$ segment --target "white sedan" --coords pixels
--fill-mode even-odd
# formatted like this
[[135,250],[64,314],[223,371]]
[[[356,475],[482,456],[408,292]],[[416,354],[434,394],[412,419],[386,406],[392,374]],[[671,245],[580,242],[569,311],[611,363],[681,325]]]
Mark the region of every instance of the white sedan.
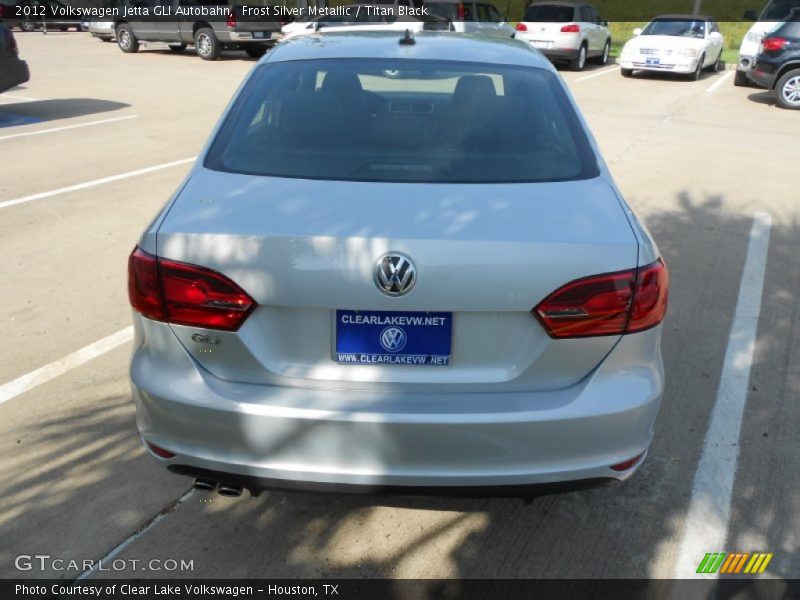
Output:
[[664,15],[656,18],[643,29],[634,30],[635,37],[625,44],[620,57],[621,73],[624,77],[631,77],[634,70],[653,71],[663,71],[690,75],[693,80],[699,79],[703,70],[713,67],[719,69],[724,43],[724,39],[715,21],[709,17],[685,15]]

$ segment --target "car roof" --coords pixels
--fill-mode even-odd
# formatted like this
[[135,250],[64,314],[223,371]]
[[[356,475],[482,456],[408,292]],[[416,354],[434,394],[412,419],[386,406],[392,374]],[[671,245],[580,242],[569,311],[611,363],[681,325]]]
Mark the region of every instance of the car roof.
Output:
[[456,33],[421,32],[414,35],[415,44],[399,44],[404,34],[399,31],[384,32],[350,31],[325,33],[323,28],[320,33],[294,37],[277,44],[261,61],[265,63],[304,60],[316,60],[336,58],[368,58],[433,60],[505,64],[534,67],[551,71],[555,68],[543,55],[529,45],[517,40]]
[[540,5],[549,5],[572,6],[581,6],[589,3],[588,2],[577,0],[535,0],[526,8],[529,8]]
[[652,19],[653,21],[658,20],[665,20],[698,21],[710,21],[714,20],[713,17],[705,15],[679,14],[664,14],[656,16]]

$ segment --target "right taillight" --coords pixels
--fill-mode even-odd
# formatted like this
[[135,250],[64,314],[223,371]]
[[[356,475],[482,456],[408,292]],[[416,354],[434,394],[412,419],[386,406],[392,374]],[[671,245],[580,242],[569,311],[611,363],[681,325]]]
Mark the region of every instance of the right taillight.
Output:
[[521,22],[516,25],[516,29],[517,31],[526,32],[528,29],[525,23],[524,23]]
[[579,25],[577,24],[570,24],[568,25],[562,26],[560,30],[563,33],[580,33],[581,30]]
[[222,274],[203,267],[155,257],[136,247],[129,259],[129,297],[132,307],[146,317],[175,324],[230,331],[236,331],[256,306],[255,301],[235,283]]
[[778,52],[782,51],[789,43],[789,41],[783,38],[779,37],[771,37],[763,39],[761,46],[762,52]]
[[659,259],[652,264],[636,269],[587,277],[569,283],[552,293],[534,308],[533,312],[550,336],[554,338],[568,338],[613,335],[642,331],[655,326],[662,321],[666,312],[668,297],[668,275],[666,265]]

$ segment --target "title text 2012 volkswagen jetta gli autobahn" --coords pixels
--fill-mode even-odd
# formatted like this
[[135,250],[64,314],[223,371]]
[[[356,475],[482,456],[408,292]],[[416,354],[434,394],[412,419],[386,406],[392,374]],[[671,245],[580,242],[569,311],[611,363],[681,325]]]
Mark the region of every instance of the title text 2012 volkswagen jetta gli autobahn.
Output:
[[139,427],[148,450],[174,472],[196,476],[196,485],[237,496],[243,488],[287,487],[495,492],[500,487],[568,482],[572,485],[627,478],[647,453],[663,388],[660,337],[667,301],[667,271],[650,236],[623,202],[571,97],[551,65],[541,54],[520,42],[425,33],[402,44],[398,34],[329,34],[302,37],[279,45],[248,76],[186,181],[144,234],[129,260],[129,287],[136,331],[131,373]]

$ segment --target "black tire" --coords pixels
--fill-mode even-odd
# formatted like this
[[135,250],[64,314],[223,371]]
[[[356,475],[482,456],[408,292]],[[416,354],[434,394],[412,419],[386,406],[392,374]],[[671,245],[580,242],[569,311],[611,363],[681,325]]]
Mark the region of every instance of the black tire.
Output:
[[21,31],[26,32],[32,32],[36,29],[34,23],[29,20],[26,19],[20,22],[20,27]]
[[607,64],[609,59],[611,45],[611,41],[609,38],[606,42],[601,55],[593,59],[593,63],[603,66]]
[[117,46],[125,53],[134,53],[138,52],[140,44],[131,27],[128,23],[122,23],[117,27],[116,32]]
[[710,72],[718,72],[723,70],[722,49],[717,58],[706,70]]
[[213,31],[210,27],[201,27],[194,34],[195,50],[200,59],[212,61],[219,58],[221,51],[221,45],[217,39]]
[[621,68],[621,73],[622,77],[629,78],[633,76],[633,69],[623,68]]
[[697,67],[695,71],[689,76],[690,80],[695,81],[700,80],[702,73],[704,69],[703,65],[705,57],[703,53],[699,58]]
[[248,45],[245,47],[245,51],[249,57],[254,58],[259,58],[263,56],[267,51],[267,47],[259,45]]
[[800,69],[793,69],[782,75],[775,86],[775,94],[778,105],[785,109],[796,110],[800,110]]
[[188,44],[182,43],[180,44],[169,44],[169,48],[172,52],[176,53],[180,53],[184,51],[186,49],[187,45]]
[[576,57],[570,61],[570,69],[573,71],[582,71],[586,64],[587,58],[587,48],[586,44],[582,44],[580,48]]
[[744,71],[737,70],[734,77],[734,86],[741,87],[750,87],[751,84],[749,79]]

